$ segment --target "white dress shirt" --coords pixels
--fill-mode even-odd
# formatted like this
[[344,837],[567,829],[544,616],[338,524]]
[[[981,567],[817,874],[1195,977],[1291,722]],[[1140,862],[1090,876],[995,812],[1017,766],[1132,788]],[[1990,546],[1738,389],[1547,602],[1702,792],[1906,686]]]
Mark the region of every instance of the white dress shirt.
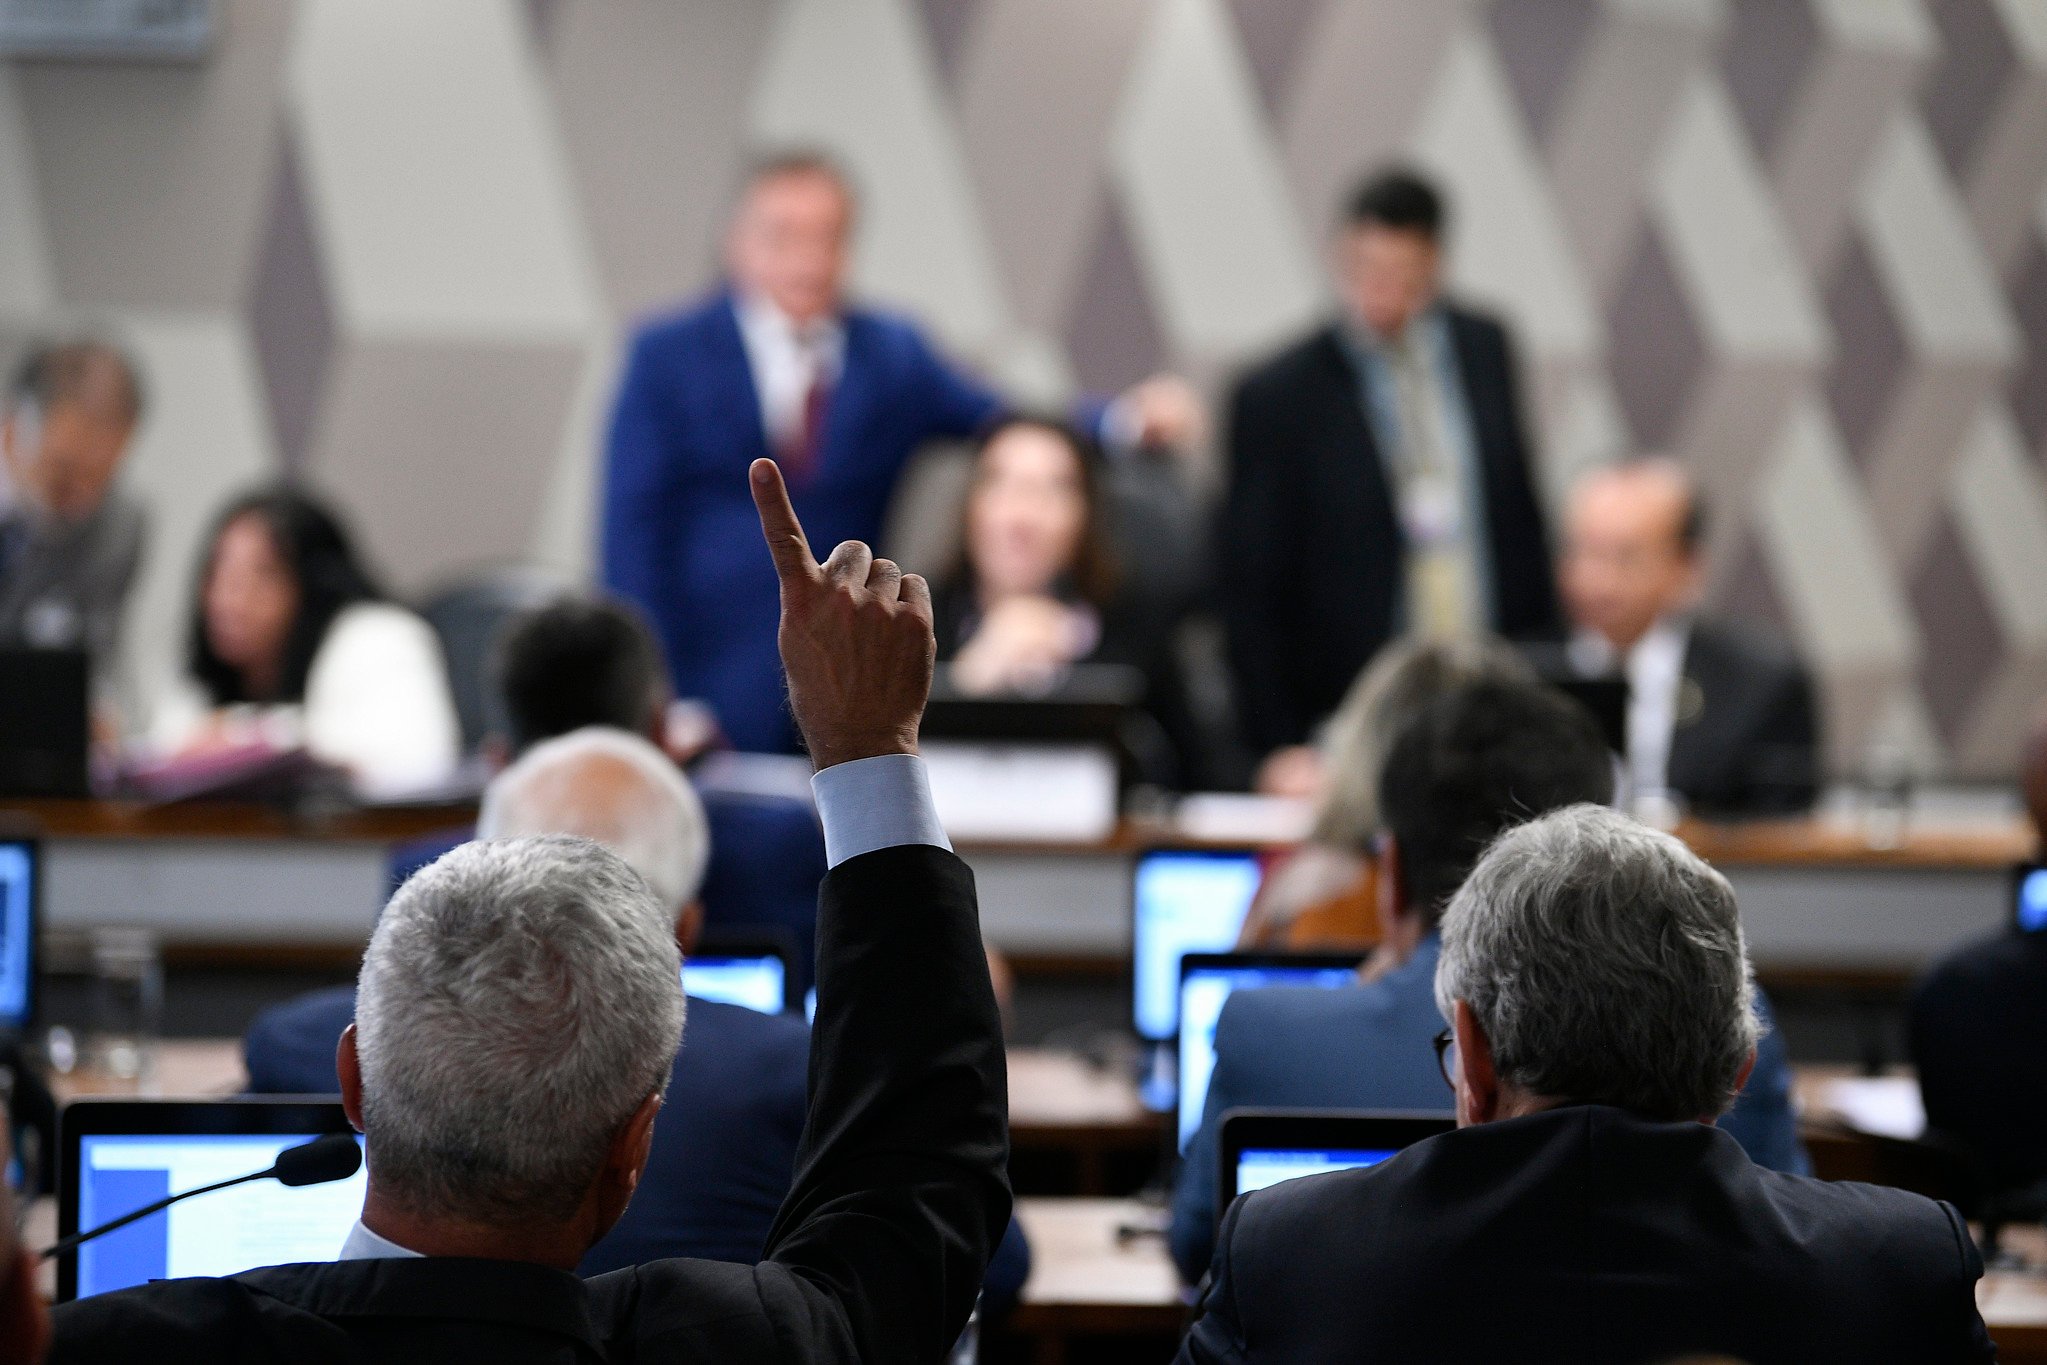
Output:
[[[949,850],[951,846],[938,820],[923,759],[913,755],[883,755],[835,765],[813,774],[812,783],[830,868],[868,852],[908,844],[926,844]],[[358,1219],[338,1253],[337,1260],[417,1257],[421,1255],[372,1232]]]
[[843,363],[844,327],[837,317],[817,321],[801,329],[774,304],[761,296],[743,294],[735,295],[735,312],[760,405],[763,426],[771,451],[785,451],[802,436],[809,391],[820,373],[827,385],[835,383]]
[[1668,792],[1668,763],[1679,712],[1690,625],[1688,616],[1673,615],[1660,618],[1632,647],[1616,669],[1617,652],[1608,640],[1595,632],[1581,631],[1570,642],[1572,664],[1588,677],[1623,673],[1629,685],[1626,769],[1631,797],[1638,798]]

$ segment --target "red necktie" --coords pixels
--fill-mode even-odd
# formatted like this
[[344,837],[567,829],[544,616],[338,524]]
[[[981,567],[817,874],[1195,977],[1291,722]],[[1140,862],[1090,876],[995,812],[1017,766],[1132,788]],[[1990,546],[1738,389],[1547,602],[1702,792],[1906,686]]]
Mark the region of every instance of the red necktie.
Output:
[[812,379],[804,397],[801,422],[781,453],[781,464],[786,478],[793,483],[807,483],[814,475],[822,453],[822,443],[830,393],[823,365],[813,366]]

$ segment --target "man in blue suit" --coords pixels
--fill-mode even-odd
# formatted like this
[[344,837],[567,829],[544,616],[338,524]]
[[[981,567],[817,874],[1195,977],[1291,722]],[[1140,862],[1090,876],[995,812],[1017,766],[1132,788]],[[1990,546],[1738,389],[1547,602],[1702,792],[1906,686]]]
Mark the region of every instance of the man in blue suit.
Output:
[[[807,1110],[808,1027],[798,1015],[769,1015],[713,1000],[691,999],[684,1045],[676,1054],[667,1104],[654,1128],[652,1155],[632,1204],[616,1226],[590,1251],[581,1269],[590,1274],[673,1254],[754,1263],[792,1179],[795,1153]],[[629,862],[663,901],[678,906],[677,937],[687,953],[703,923],[697,894],[709,853],[707,824],[700,802],[670,760],[646,740],[617,729],[593,726],[536,745],[492,782],[476,832],[483,838],[569,833],[596,838]],[[331,1093],[338,1088],[333,1049],[354,1014],[354,990],[347,988],[301,999],[259,1018],[246,1043],[252,1090]]]
[[[908,319],[847,304],[844,291],[856,205],[848,180],[827,157],[796,152],[764,160],[749,177],[727,234],[725,288],[677,315],[650,321],[633,340],[612,414],[603,518],[602,573],[609,589],[641,606],[655,625],[679,693],[708,701],[735,748],[785,752],[794,748],[776,647],[776,580],[766,559],[751,550],[758,531],[743,472],[756,457],[774,456],[783,468],[795,507],[815,545],[878,540],[887,506],[909,456],[930,439],[969,437],[1000,411],[1003,402],[992,389],[945,361]],[[1192,392],[1177,380],[1152,380],[1097,415],[1124,437],[1177,444],[1199,420]]]
[[[1207,1269],[1213,1252],[1219,1177],[1217,1148],[1221,1115],[1236,1107],[1450,1110],[1452,1100],[1430,1042],[1445,1025],[1434,995],[1441,912],[1491,841],[1506,829],[1544,812],[1582,802],[1609,803],[1614,766],[1603,738],[1581,709],[1540,684],[1483,680],[1446,693],[1428,705],[1397,737],[1381,773],[1380,800],[1386,830],[1379,859],[1384,940],[1357,988],[1245,990],[1231,995],[1216,1025],[1215,1062],[1200,1130],[1190,1143],[1175,1195],[1169,1240],[1176,1264],[1191,1283]],[[1767,1034],[1736,1108],[1721,1122],[1758,1163],[1804,1173],[1790,1102],[1788,1056],[1774,1032]]]

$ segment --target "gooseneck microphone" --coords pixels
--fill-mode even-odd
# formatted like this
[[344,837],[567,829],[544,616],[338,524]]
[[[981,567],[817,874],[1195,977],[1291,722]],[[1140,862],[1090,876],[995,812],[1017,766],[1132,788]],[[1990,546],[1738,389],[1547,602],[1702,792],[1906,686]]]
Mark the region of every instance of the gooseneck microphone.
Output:
[[281,1151],[270,1168],[174,1194],[91,1229],[67,1236],[42,1252],[40,1258],[46,1260],[72,1251],[82,1244],[119,1229],[184,1200],[237,1185],[272,1177],[288,1187],[301,1187],[345,1179],[355,1174],[362,1165],[362,1150],[353,1133],[332,1133]]

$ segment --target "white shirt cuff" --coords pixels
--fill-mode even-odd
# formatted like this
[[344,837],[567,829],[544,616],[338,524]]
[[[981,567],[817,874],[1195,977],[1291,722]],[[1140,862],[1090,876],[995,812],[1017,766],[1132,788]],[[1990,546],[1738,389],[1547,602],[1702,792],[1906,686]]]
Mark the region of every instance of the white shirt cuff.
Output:
[[833,765],[813,774],[811,781],[826,846],[828,866],[833,868],[850,859],[880,849],[910,844],[924,844],[952,850],[938,818],[923,760],[915,755],[889,754]]

